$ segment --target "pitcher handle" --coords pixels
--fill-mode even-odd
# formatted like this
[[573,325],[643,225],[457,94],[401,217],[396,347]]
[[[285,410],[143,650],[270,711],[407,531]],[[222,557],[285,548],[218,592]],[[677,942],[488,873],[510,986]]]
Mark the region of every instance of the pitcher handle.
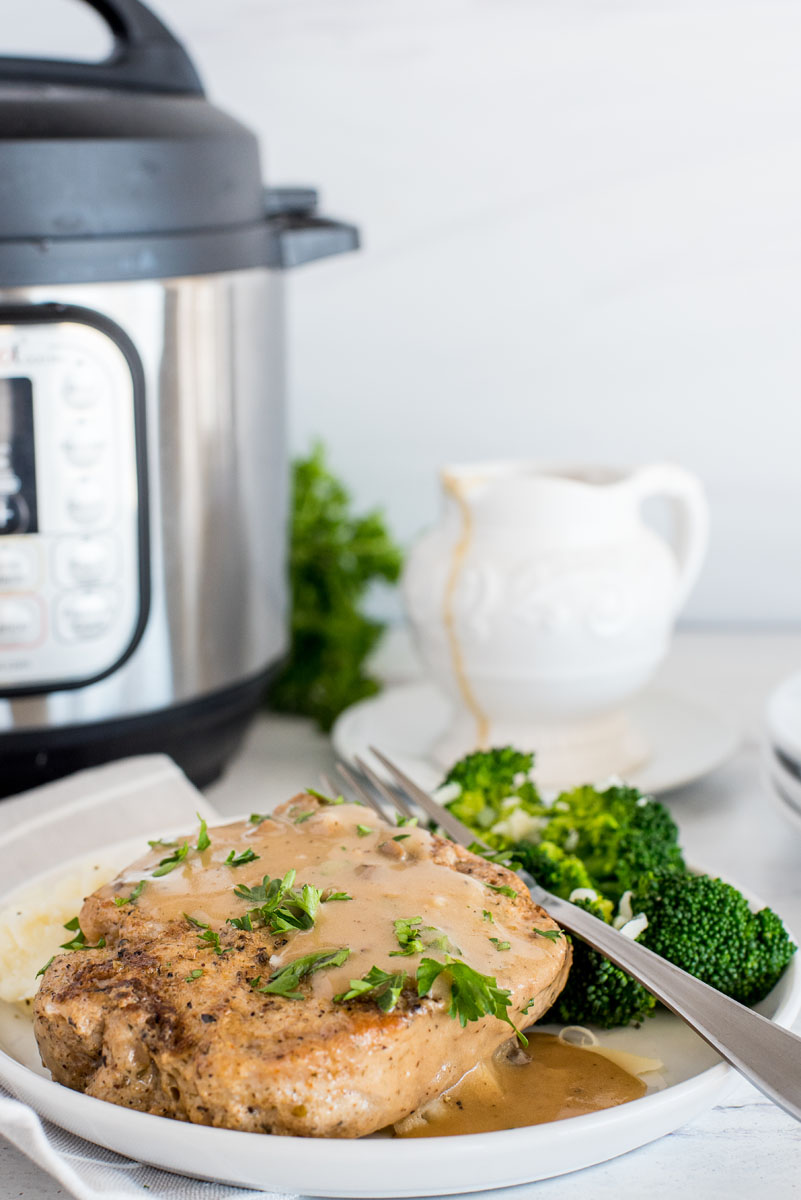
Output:
[[646,466],[634,472],[630,482],[633,491],[640,503],[652,497],[664,497],[670,501],[676,515],[674,547],[679,569],[679,577],[674,611],[678,611],[683,605],[697,578],[707,550],[709,527],[709,510],[702,484],[696,475],[674,464],[666,463]]

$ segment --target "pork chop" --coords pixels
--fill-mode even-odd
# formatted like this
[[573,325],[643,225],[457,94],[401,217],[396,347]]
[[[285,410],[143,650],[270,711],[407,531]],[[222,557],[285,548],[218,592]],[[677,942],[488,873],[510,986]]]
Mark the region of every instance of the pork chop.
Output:
[[[85,900],[79,922],[88,947],[57,956],[45,971],[35,1002],[35,1032],[43,1062],[57,1082],[134,1110],[230,1129],[306,1136],[357,1137],[393,1124],[443,1091],[512,1034],[503,1014],[518,1025],[531,1023],[548,1009],[565,983],[570,961],[570,944],[513,873],[420,828],[386,826],[369,809],[301,794],[273,813],[154,846],[144,857]],[[470,1014],[457,977],[463,968],[469,982],[491,976],[508,1000]],[[426,995],[418,995],[416,975],[422,961],[431,975],[446,964]]]

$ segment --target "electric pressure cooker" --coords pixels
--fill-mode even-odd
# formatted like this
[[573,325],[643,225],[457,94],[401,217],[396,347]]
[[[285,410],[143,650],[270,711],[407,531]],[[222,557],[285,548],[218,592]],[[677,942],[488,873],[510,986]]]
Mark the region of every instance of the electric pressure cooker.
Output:
[[128,753],[169,752],[198,784],[214,779],[236,743],[286,645],[285,547],[287,479],[284,431],[282,287],[284,269],[358,246],[355,228],[316,216],[313,190],[263,188],[257,139],[246,128],[208,103],[194,67],[179,42],[139,0],[86,0],[109,23],[114,51],[103,63],[0,58],[0,795]]

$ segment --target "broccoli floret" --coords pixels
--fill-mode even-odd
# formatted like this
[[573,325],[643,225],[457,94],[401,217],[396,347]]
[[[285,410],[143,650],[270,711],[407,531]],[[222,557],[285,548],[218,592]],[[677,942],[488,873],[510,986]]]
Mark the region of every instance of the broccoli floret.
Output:
[[[567,900],[573,891],[578,888],[595,890],[593,882],[589,875],[583,862],[576,856],[566,854],[564,850],[552,842],[544,841],[539,843],[523,842],[515,844],[514,857],[543,888]],[[610,912],[612,905],[608,901]],[[611,916],[604,919],[611,920]]]
[[677,827],[666,807],[629,786],[619,785],[600,790],[589,785],[559,794],[552,804],[544,803],[530,777],[534,756],[506,747],[471,753],[454,765],[443,783],[458,785],[461,793],[446,806],[495,850],[512,850],[515,858],[529,865],[528,869],[543,885],[567,897],[572,887],[559,890],[545,879],[552,879],[549,861],[541,862],[539,873],[531,846],[549,845],[560,849],[574,861],[575,887],[590,887],[617,903],[643,873],[665,867],[684,868]]
[[643,877],[635,887],[632,903],[634,913],[644,912],[650,923],[639,941],[691,974],[744,1004],[751,1005],[765,997],[777,982],[796,949],[779,917],[769,907],[753,912],[744,896],[734,887],[718,878],[681,871],[660,870]]
[[[545,804],[529,776],[534,757],[508,747],[469,755],[454,766],[444,782],[459,784],[461,794],[447,806],[491,847],[493,860],[510,856],[548,890],[568,900],[575,889],[592,889],[597,898],[578,902],[609,924],[625,892],[631,892],[631,912],[645,914],[649,925],[637,940],[697,977],[747,1005],[759,1001],[774,987],[795,950],[781,921],[769,908],[752,914],[745,898],[732,886],[712,877],[692,875],[685,868],[675,823],[665,806],[622,784],[601,790],[588,785],[560,794],[552,804]],[[654,1011],[656,999],[623,971],[576,938],[572,968],[566,986],[547,1018],[574,1024],[592,1023],[605,1028],[640,1020]]]
[[444,779],[443,786],[455,784],[461,789],[458,797],[447,805],[457,818],[475,830],[485,832],[502,817],[504,800],[515,797],[515,807],[520,807],[529,812],[541,812],[542,804],[536,788],[529,778],[534,759],[533,754],[525,754],[510,747],[503,747],[469,754],[454,765]]
[[548,1022],[555,1021],[569,1025],[584,1025],[591,1024],[604,1028],[627,1025],[653,1015],[657,1001],[646,989],[625,972],[582,942],[574,941],[574,957],[566,985],[553,1006],[541,1020]]
[[[653,1014],[656,1006],[656,999],[629,975],[579,939],[573,938],[573,960],[566,984],[553,1006],[540,1020],[547,1022],[557,1020],[564,1024],[592,1024],[605,1028],[637,1022]],[[577,905],[610,923],[609,901],[580,900]]]
[[637,789],[625,786],[612,786],[601,792],[590,785],[560,794],[552,806],[550,820],[542,831],[542,838],[566,847],[583,862],[594,888],[618,903],[624,892],[632,889],[637,879],[646,872],[664,867],[683,868],[684,864],[678,841],[678,829],[666,807],[653,799],[643,796]]

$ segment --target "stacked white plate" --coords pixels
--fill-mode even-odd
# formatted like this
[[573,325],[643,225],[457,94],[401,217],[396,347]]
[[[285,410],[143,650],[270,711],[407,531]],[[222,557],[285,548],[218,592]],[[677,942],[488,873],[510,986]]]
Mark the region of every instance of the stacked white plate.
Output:
[[783,811],[789,820],[801,828],[801,672],[797,672],[779,685],[769,698],[766,711],[765,759],[770,782]]

